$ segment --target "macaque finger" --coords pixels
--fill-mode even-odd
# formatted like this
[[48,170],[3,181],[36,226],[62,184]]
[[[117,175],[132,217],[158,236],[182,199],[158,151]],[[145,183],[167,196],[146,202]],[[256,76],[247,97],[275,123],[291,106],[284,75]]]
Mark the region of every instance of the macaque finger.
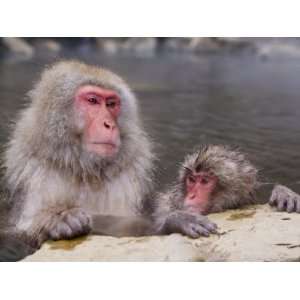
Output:
[[287,204],[286,211],[289,213],[291,213],[295,211],[295,206],[296,202],[295,199],[296,201],[295,197],[289,197],[287,200]]
[[277,202],[277,210],[280,211],[284,211],[286,209],[286,205],[287,201],[286,199],[279,199]]
[[79,220],[80,221],[83,228],[83,231],[86,232],[90,232],[91,228],[91,219],[85,212],[80,210],[77,216]]
[[194,238],[199,238],[200,236],[204,236],[208,237],[209,236],[209,232],[199,225],[194,224],[190,223],[185,226],[184,225],[183,231],[182,233],[190,237],[196,239]]
[[53,240],[57,240],[61,237],[60,236],[59,232],[56,226],[55,228],[51,229],[50,228],[49,234],[49,238]]
[[60,222],[56,224],[54,230],[51,230],[50,233],[50,238],[54,240],[63,239],[67,239],[71,237],[72,235],[72,230],[70,226],[66,223],[64,222]]
[[197,221],[198,223],[209,231],[215,233],[217,232],[217,228],[218,228],[216,224],[208,219],[206,216],[199,215],[197,218]]
[[66,223],[70,226],[73,232],[78,232],[76,233],[83,231],[83,226],[80,220],[74,216],[70,214],[69,214],[67,215],[66,215],[65,219]]
[[300,196],[297,194],[295,194],[293,198],[294,204],[294,211],[298,213],[300,213]]
[[300,213],[300,198],[297,198],[295,201],[295,211],[298,213]]
[[276,206],[278,197],[278,195],[276,191],[273,191],[269,200],[269,205],[274,206]]
[[209,230],[208,230],[204,227],[200,225],[194,225],[196,224],[192,225],[193,229],[193,230],[197,232],[199,236],[202,236],[209,237],[210,233]]
[[195,230],[192,226],[188,225],[183,231],[182,234],[186,235],[191,238],[195,239],[199,237],[199,235],[197,231],[195,231]]

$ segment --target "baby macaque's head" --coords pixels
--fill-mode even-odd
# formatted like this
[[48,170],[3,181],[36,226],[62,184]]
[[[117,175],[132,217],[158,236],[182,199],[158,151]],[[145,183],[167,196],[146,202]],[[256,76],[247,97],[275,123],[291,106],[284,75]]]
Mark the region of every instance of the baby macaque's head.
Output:
[[179,173],[179,181],[182,185],[184,196],[184,205],[191,209],[203,214],[207,214],[213,212],[218,212],[228,208],[233,208],[238,205],[251,203],[255,190],[258,185],[257,176],[257,170],[245,157],[245,155],[238,151],[232,150],[225,146],[217,145],[207,145],[192,154],[187,156]]

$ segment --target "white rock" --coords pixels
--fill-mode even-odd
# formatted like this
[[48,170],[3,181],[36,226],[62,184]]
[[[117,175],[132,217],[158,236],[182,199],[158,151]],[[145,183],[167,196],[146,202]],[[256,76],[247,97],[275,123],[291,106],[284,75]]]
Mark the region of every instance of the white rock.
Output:
[[132,53],[143,55],[152,55],[155,53],[157,46],[157,39],[155,38],[149,38],[151,37],[146,38],[132,37],[134,38],[130,38],[122,45],[122,49],[125,51],[134,52]]
[[300,261],[300,214],[291,214],[275,211],[266,205],[259,205],[242,210],[231,210],[224,213],[210,215],[210,219],[216,222],[220,229],[220,235],[213,235],[208,238],[203,237],[195,240],[176,234],[165,236],[160,236],[133,238],[118,238],[99,236],[90,236],[69,241],[46,242],[41,249],[34,254],[26,258],[25,261]]
[[300,44],[287,42],[285,43],[279,40],[274,41],[276,42],[265,43],[259,44],[257,47],[258,56],[262,57],[263,58],[275,58],[284,57],[300,59]]
[[29,59],[30,58],[32,58],[34,54],[34,48],[22,38],[8,37],[3,37],[2,40],[3,44],[12,52],[23,56]]
[[42,50],[51,52],[56,53],[60,52],[62,50],[62,46],[56,41],[51,39],[46,39],[42,38],[44,39],[38,39],[38,40],[34,42],[34,45]]
[[114,55],[118,53],[121,47],[121,41],[117,40],[119,39],[100,38],[96,38],[96,44],[99,49],[105,53],[109,55]]
[[192,38],[188,46],[190,50],[197,52],[213,52],[219,50],[220,50],[221,46],[217,43],[215,39],[208,37],[199,37],[195,38]]
[[180,52],[184,52],[192,50],[190,46],[191,40],[193,40],[193,38],[186,38],[179,37],[175,38],[167,38],[165,42],[164,43],[164,47],[167,51]]

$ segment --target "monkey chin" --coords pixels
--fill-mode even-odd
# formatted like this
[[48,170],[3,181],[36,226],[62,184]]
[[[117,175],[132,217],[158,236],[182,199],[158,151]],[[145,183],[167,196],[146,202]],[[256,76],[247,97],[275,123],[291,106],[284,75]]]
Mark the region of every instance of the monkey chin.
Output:
[[209,203],[190,203],[186,202],[184,206],[186,210],[190,211],[190,212],[203,215],[207,215],[208,214],[210,210],[210,206]]
[[89,143],[88,145],[87,143],[86,150],[89,152],[95,154],[100,157],[105,158],[112,158],[116,156],[118,154],[120,146],[115,144],[109,143]]

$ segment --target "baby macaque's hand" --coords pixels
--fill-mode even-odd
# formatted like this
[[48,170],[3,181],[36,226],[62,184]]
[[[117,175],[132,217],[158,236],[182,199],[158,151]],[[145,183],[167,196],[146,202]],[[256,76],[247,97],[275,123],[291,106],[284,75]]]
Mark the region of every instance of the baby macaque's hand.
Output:
[[288,188],[282,185],[276,185],[273,190],[270,198],[269,203],[272,206],[276,206],[277,210],[280,211],[287,211],[288,213],[295,212],[300,213],[300,195],[299,195]]
[[217,225],[209,220],[207,217],[200,214],[182,211],[178,211],[171,214],[167,217],[162,230],[165,233],[180,233],[188,236],[192,238],[197,238],[201,236],[205,236],[207,237],[211,234],[217,233]]

